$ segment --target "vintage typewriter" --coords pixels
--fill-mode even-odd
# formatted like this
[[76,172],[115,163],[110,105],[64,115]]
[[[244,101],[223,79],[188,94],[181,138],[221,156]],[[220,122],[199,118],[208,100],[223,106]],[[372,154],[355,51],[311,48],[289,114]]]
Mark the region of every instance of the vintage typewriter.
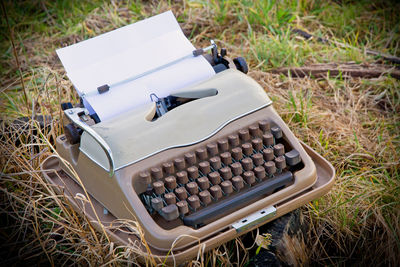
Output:
[[[272,107],[272,102],[262,87],[250,77],[246,75],[248,68],[243,58],[228,59],[224,48],[219,51],[214,43],[209,49],[193,51],[194,56],[205,56],[217,74],[207,81],[172,93],[163,99],[153,95],[153,102],[125,113],[112,120],[101,122],[84,108],[63,104],[66,120],[64,124],[65,134],[58,137],[56,143],[57,153],[70,164],[52,156],[43,163],[44,177],[67,195],[73,204],[96,224],[110,225],[117,219],[127,219],[139,222],[150,251],[143,248],[145,253],[157,256],[163,261],[167,256],[167,261],[181,261],[196,256],[200,245],[205,244],[206,250],[213,248],[305,204],[327,192],[333,184],[334,170],[327,161],[297,139]],[[128,231],[109,230],[109,234],[115,242],[125,244],[138,238]],[[85,195],[86,190],[93,206],[79,200],[75,197]],[[211,50],[211,54],[206,54],[205,50]]]

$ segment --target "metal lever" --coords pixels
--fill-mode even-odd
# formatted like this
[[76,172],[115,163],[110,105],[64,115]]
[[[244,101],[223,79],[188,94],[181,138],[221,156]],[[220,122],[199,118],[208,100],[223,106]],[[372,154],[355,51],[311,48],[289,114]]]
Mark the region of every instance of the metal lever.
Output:
[[111,149],[102,137],[95,132],[92,128],[83,122],[81,120],[78,114],[82,112],[86,114],[88,114],[87,110],[84,108],[72,108],[64,111],[64,114],[77,126],[89,134],[101,147],[105,153],[107,157],[109,164],[109,174],[111,178],[114,174],[115,170],[115,166],[113,157]]
[[268,220],[272,218],[276,215],[276,209],[274,206],[270,206],[250,215],[249,216],[244,218],[239,221],[235,222],[232,226],[238,233],[241,232],[245,231],[263,223]]

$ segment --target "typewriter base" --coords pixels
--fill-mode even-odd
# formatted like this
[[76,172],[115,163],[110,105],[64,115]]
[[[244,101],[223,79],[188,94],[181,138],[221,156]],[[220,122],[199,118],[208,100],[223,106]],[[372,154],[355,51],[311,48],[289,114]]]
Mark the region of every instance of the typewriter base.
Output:
[[[91,196],[90,197],[94,210],[93,210],[88,202],[84,202],[76,198],[77,194],[85,196],[84,190],[65,172],[60,168],[59,159],[55,157],[50,157],[44,161],[42,167],[43,175],[50,184],[53,185],[55,190],[64,194],[77,212],[86,216],[96,229],[102,232],[105,229],[111,241],[119,245],[128,246],[133,243],[140,244],[143,255],[140,260],[145,262],[147,257],[154,257],[155,262],[180,263],[195,257],[203,249],[199,246],[205,246],[205,251],[209,250],[218,246],[254,229],[260,225],[239,233],[229,225],[216,234],[188,248],[183,250],[174,251],[172,255],[162,251],[149,247],[150,252],[141,243],[137,236],[126,231],[115,230],[116,222],[117,218],[109,213],[104,215],[104,206]],[[335,171],[331,164],[304,143],[300,142],[314,162],[317,169],[317,181],[312,187],[302,192],[283,202],[276,204],[276,216],[262,223],[264,224],[302,206],[308,202],[325,194],[330,190],[334,183]],[[95,212],[104,227],[101,227],[96,218]]]

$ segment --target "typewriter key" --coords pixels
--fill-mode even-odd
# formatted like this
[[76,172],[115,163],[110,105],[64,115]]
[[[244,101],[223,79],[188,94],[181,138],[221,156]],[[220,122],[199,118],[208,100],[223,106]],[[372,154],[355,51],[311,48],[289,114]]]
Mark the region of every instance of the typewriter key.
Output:
[[194,165],[196,162],[196,157],[194,153],[190,152],[188,154],[187,152],[184,156],[186,161],[189,166],[192,165]]
[[232,163],[232,158],[231,153],[227,152],[225,152],[220,155],[222,162],[226,165],[228,165]]
[[259,127],[263,133],[264,132],[271,130],[270,129],[270,123],[266,120],[262,120],[258,122]]
[[208,161],[204,161],[200,163],[199,164],[199,168],[201,172],[205,175],[206,175],[211,172],[210,163]]
[[241,161],[244,170],[249,171],[253,169],[253,162],[251,158],[246,158],[242,160],[242,163]]
[[162,170],[161,169],[157,167],[153,167],[152,169],[151,167],[151,174],[154,180],[158,180],[162,178],[163,176]]
[[263,148],[263,143],[261,139],[260,138],[256,138],[252,140],[252,146],[254,150],[259,151]]
[[272,175],[276,173],[276,167],[274,162],[273,161],[269,161],[265,163],[264,166],[266,170],[269,175]]
[[176,168],[180,171],[185,169],[186,165],[185,166],[185,162],[183,158],[176,158],[175,160],[174,158],[174,163]]
[[232,172],[230,168],[229,167],[225,167],[219,170],[223,179],[225,180],[229,179],[228,180],[232,178]]
[[258,126],[259,125],[252,125],[249,127],[249,131],[251,135],[251,136],[255,137],[259,137],[261,136],[261,132]]
[[164,198],[166,202],[168,205],[173,204],[177,203],[176,202],[176,198],[175,194],[171,192],[172,193],[168,193],[164,195]]
[[183,184],[189,183],[188,182],[188,175],[186,171],[181,171],[177,173],[176,174],[176,178],[177,176],[178,183]]
[[140,177],[140,181],[145,184],[150,184],[151,182],[151,177],[149,172],[147,171],[143,171],[145,172],[140,172],[139,177]]
[[205,190],[201,192],[200,191],[199,195],[201,202],[202,202],[206,205],[210,204],[212,201],[210,193],[208,190]]
[[277,168],[281,170],[285,168],[286,166],[286,160],[284,156],[280,156],[276,158],[275,159],[275,164]]
[[224,152],[228,150],[229,148],[229,144],[227,139],[221,139],[217,141],[218,145],[219,151]]
[[281,128],[277,126],[273,126],[275,127],[271,127],[271,132],[276,139],[278,139],[282,138],[283,134]]
[[201,190],[205,190],[209,188],[210,187],[209,183],[209,179],[206,177],[202,177],[197,179],[197,183]]
[[164,205],[162,199],[159,197],[155,198],[152,198],[151,200],[151,204],[154,210],[158,211],[162,209]]
[[246,129],[243,129],[239,130],[239,136],[242,141],[242,142],[246,142],[250,140],[250,135],[248,130]]
[[283,144],[277,144],[273,147],[275,156],[277,157],[281,156],[285,154],[285,152]]
[[286,153],[285,152],[286,163],[290,166],[294,166],[301,162],[301,160],[299,152],[296,150],[294,149],[290,151]]
[[198,196],[197,195],[194,195],[190,196],[187,200],[190,206],[194,209],[196,209],[200,207],[200,201]]
[[198,169],[196,166],[192,166],[188,168],[187,171],[189,178],[194,179],[198,178],[199,174]]
[[180,214],[183,215],[187,214],[189,211],[188,205],[187,201],[183,200],[184,201],[180,201],[176,203],[176,205],[178,208]]
[[232,135],[228,136],[228,139],[229,143],[231,146],[232,147],[238,146],[240,143],[240,141],[238,135],[234,134],[236,135]]
[[258,153],[251,156],[251,157],[253,160],[254,165],[258,166],[262,165],[264,161],[263,159],[263,155],[260,153]]
[[175,189],[175,193],[178,198],[178,199],[183,200],[187,198],[187,192],[185,188],[186,187],[180,187]]
[[243,188],[244,186],[243,178],[240,176],[236,176],[232,178],[232,182],[234,187],[235,187],[236,190],[239,190]]
[[207,157],[207,150],[204,148],[199,148],[196,150],[196,154],[199,160],[205,160]]
[[249,143],[246,143],[242,144],[242,149],[243,153],[247,156],[249,156],[253,153],[253,149],[251,144]]
[[214,170],[217,170],[221,168],[222,166],[220,157],[217,156],[210,159],[210,161],[211,165]]
[[266,177],[265,168],[261,166],[256,166],[258,167],[254,168],[254,172],[256,177],[259,179],[264,179]]
[[231,164],[231,167],[233,175],[237,176],[242,174],[243,171],[242,166],[239,162],[234,162],[236,163]]
[[267,148],[263,150],[263,156],[265,161],[272,161],[274,158],[274,154],[272,149],[271,148]]
[[209,174],[209,179],[212,184],[215,185],[219,184],[221,182],[221,178],[220,173],[216,171],[217,172],[213,172]]
[[237,161],[241,160],[243,157],[242,149],[240,147],[236,147],[232,149],[232,157]]
[[265,133],[262,137],[264,145],[268,147],[271,146],[275,145],[274,144],[274,139],[272,134],[270,133]]
[[174,166],[171,162],[167,162],[162,164],[163,166],[164,171],[167,175],[169,174],[173,174],[175,172],[174,167]]
[[163,208],[162,207],[161,213],[165,220],[170,221],[177,219],[179,217],[179,213],[178,208],[175,204],[171,204],[167,206]]
[[220,199],[222,196],[222,191],[220,186],[219,185],[215,185],[213,186],[209,189],[211,194],[212,195],[214,199]]
[[177,186],[176,178],[174,176],[170,176],[166,178],[165,179],[165,183],[167,188],[172,190],[176,188]]
[[227,180],[221,183],[221,187],[223,191],[225,194],[229,194],[233,192],[232,183],[231,181]]
[[159,195],[163,194],[165,191],[164,182],[160,181],[157,181],[153,183],[153,187],[156,194]]
[[246,171],[243,175],[244,179],[245,180],[247,184],[251,185],[255,183],[256,179],[255,181],[255,177],[254,172],[250,171]]
[[191,182],[187,184],[186,185],[187,191],[192,195],[194,195],[198,193],[198,186],[196,182]]
[[216,144],[207,144],[206,146],[209,154],[210,156],[214,156],[218,154],[218,148]]

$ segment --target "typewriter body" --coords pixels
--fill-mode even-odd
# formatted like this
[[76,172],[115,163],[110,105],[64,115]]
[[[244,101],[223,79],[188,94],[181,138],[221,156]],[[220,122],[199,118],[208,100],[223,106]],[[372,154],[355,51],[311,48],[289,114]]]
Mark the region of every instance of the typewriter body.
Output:
[[[144,105],[118,116],[112,120],[97,123],[86,113],[84,108],[68,106],[64,111],[67,125],[73,129],[66,127],[66,135],[58,136],[56,146],[58,154],[70,164],[52,156],[43,165],[44,177],[67,195],[73,204],[98,225],[110,225],[118,219],[125,219],[139,222],[150,251],[143,247],[144,253],[155,255],[162,259],[181,261],[195,256],[203,243],[206,251],[272,220],[326,193],[333,186],[334,170],[330,164],[307,146],[299,142],[273,108],[272,102],[262,87],[243,72],[247,72],[247,67],[242,59],[229,60],[224,57],[227,52],[216,53],[215,49],[212,55],[205,55],[218,73],[208,80],[172,93],[168,99],[160,100]],[[109,230],[110,237],[119,243],[126,244],[138,238],[133,233]],[[76,195],[86,193],[92,201],[93,206],[76,201]],[[166,101],[170,104],[165,108]]]

